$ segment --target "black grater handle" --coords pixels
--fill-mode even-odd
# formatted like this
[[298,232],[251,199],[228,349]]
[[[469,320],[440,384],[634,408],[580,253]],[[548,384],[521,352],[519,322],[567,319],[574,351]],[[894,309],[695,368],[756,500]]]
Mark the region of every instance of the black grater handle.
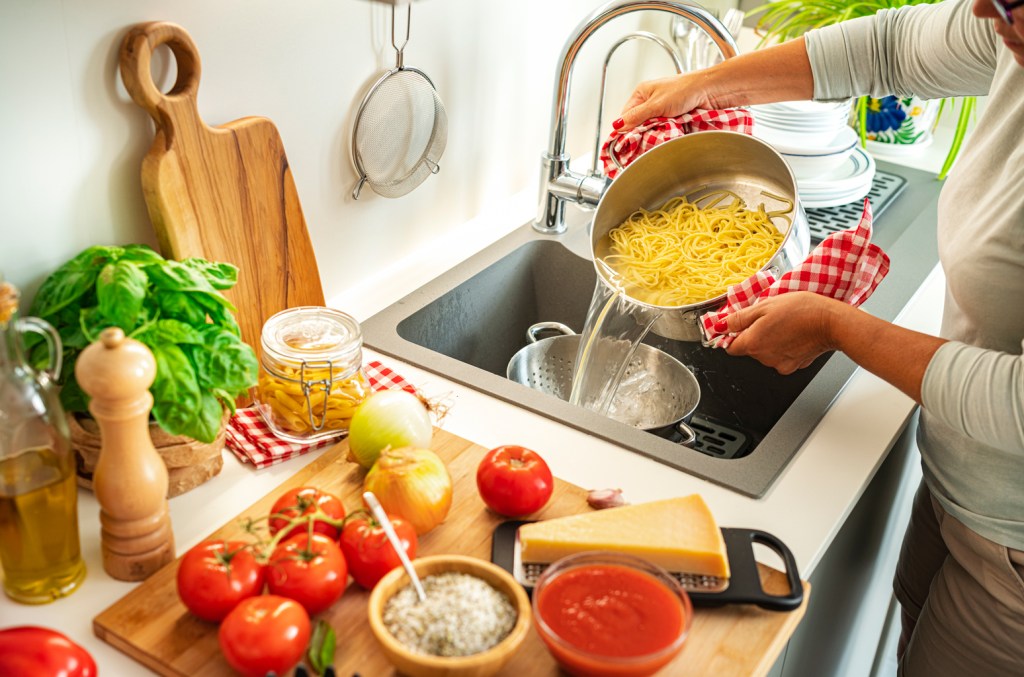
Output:
[[[736,528],[721,528],[731,571],[728,589],[718,592],[688,591],[692,603],[697,606],[718,606],[726,604],[755,604],[765,609],[776,611],[790,611],[799,608],[803,601],[803,586],[798,572],[795,558],[787,546],[774,535],[759,530]],[[786,595],[773,595],[765,592],[760,583],[760,576],[753,548],[754,543],[760,543],[777,553],[783,560],[790,590]],[[515,547],[519,526],[530,522],[513,520],[500,523],[493,533],[491,558],[494,563],[513,574],[515,570]],[[522,584],[527,593],[532,595],[532,586]]]
[[[774,535],[759,530],[738,528],[722,528],[731,574],[728,588],[720,592],[706,592],[694,591],[689,593],[693,605],[712,606],[734,603],[755,604],[765,609],[777,611],[790,611],[799,607],[803,600],[803,586],[798,573],[795,557],[786,545]],[[756,542],[774,551],[783,561],[790,590],[786,595],[771,595],[763,589],[753,547]]]

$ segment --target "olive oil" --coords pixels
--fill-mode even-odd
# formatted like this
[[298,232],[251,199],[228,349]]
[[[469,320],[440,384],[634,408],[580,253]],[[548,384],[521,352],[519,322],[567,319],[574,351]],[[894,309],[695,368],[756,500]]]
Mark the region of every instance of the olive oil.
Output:
[[78,532],[76,479],[69,449],[58,455],[53,448],[35,447],[0,461],[0,563],[4,573],[3,587],[8,596],[19,602],[34,604],[50,602],[75,590],[85,577],[85,566],[81,558]]

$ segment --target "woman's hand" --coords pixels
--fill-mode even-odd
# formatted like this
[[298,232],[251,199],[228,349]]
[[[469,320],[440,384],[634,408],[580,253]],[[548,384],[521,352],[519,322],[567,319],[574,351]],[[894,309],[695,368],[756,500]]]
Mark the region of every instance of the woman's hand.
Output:
[[821,354],[837,348],[833,327],[835,322],[847,321],[847,312],[855,309],[838,301],[810,292],[792,292],[761,300],[755,305],[733,313],[728,319],[728,331],[738,334],[727,349],[728,354],[750,356],[784,375],[808,366]]
[[809,99],[813,94],[813,78],[804,41],[801,37],[782,44],[737,56],[706,69],[667,78],[643,82],[635,90],[623,109],[622,116],[612,124],[617,132],[628,131],[654,116],[674,117],[698,109],[722,109],[761,103]]
[[613,123],[613,127],[620,132],[627,131],[654,117],[674,117],[698,108],[711,108],[712,106],[701,86],[701,79],[698,73],[687,73],[680,75],[642,82],[638,85],[624,107],[621,118]]

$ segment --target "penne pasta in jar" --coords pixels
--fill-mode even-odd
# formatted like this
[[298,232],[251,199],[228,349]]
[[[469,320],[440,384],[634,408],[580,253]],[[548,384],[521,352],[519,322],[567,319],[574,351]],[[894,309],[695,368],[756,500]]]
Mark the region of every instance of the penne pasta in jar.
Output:
[[277,313],[264,324],[261,339],[261,370],[255,397],[260,413],[275,435],[288,441],[305,442],[346,434],[354,410],[371,392],[369,382],[362,369],[362,337],[358,323],[345,313],[323,307],[299,307]]

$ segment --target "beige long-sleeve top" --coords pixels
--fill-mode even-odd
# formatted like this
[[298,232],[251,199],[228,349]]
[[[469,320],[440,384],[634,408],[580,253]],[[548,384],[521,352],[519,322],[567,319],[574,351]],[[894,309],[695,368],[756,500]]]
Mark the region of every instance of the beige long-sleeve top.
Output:
[[984,537],[1012,548],[1024,550],[1024,253],[1024,71],[994,31],[992,21],[973,17],[970,0],[947,0],[941,3],[891,10],[807,33],[806,43],[814,77],[814,97],[819,100],[842,99],[865,94],[934,97],[988,94],[987,105],[940,195],[938,217],[939,256],[948,282],[941,334],[948,339],[929,362],[922,386],[922,415],[918,438],[926,483],[947,511]]

